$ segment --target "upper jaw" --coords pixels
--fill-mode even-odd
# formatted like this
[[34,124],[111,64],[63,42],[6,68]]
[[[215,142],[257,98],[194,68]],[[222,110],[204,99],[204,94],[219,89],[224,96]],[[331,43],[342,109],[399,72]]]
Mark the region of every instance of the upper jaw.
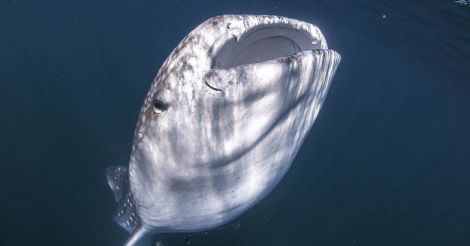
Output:
[[319,28],[312,24],[294,19],[283,17],[267,15],[225,15],[210,19],[206,22],[223,35],[214,39],[209,50],[208,55],[211,61],[210,68],[223,68],[250,63],[256,63],[291,55],[306,50],[327,49],[327,44],[325,39]]

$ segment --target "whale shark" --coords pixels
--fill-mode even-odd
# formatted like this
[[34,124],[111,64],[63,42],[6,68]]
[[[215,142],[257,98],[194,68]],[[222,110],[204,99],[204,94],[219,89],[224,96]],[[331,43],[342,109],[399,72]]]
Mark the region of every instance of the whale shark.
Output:
[[269,194],[287,172],[313,124],[325,99],[331,82],[340,60],[340,55],[327,47],[325,38],[317,26],[303,21],[284,17],[265,15],[224,15],[210,18],[191,31],[172,52],[160,68],[146,96],[138,118],[128,166],[115,166],[107,168],[105,172],[110,187],[117,202],[113,219],[131,234],[125,246],[149,245],[153,234],[206,231],[234,220]]

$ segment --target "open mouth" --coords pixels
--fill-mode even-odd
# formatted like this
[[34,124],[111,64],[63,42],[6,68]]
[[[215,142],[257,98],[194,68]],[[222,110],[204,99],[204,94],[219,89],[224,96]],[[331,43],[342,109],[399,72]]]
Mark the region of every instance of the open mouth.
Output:
[[[324,38],[318,28],[308,23],[287,19],[281,19],[267,16],[267,17],[260,19],[259,23],[252,23],[240,37],[229,39],[220,49],[215,56],[212,64],[212,68],[226,69],[240,65],[258,63],[278,58],[292,55],[306,50],[325,49],[327,48]],[[226,28],[231,28],[228,24]]]

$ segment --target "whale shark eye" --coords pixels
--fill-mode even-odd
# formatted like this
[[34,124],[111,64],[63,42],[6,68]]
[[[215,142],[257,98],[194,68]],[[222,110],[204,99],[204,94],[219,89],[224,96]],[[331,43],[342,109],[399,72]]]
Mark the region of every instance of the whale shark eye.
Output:
[[158,114],[159,114],[168,109],[169,105],[166,103],[160,100],[156,99],[154,99],[152,105],[153,103],[153,111]]

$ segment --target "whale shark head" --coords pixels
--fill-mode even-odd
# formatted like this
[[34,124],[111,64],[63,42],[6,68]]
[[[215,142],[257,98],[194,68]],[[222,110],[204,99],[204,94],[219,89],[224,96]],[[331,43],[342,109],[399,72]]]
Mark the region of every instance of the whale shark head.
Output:
[[167,172],[178,172],[182,166],[198,169],[208,163],[215,164],[231,158],[248,148],[271,129],[276,121],[285,116],[302,100],[315,99],[317,107],[323,101],[332,71],[339,60],[339,56],[336,52],[328,50],[325,39],[317,27],[310,24],[276,16],[218,16],[210,19],[200,25],[188,35],[172,53],[161,68],[149,91],[143,106],[136,132],[132,158],[140,158],[135,162],[156,163],[165,163]]
[[[328,49],[325,39],[318,28],[312,24],[283,17],[271,16],[229,15],[211,18],[189,33],[164,62],[151,86],[141,110],[135,133],[129,168],[129,198],[141,220],[129,227],[130,232],[140,223],[154,228],[157,221],[164,221],[166,215],[174,220],[177,213],[183,214],[187,210],[180,204],[184,198],[195,202],[193,209],[218,209],[221,202],[226,209],[231,204],[250,204],[278,181],[288,167],[315,118],[324,100],[331,80],[340,59],[339,54]],[[271,165],[272,179],[258,171],[250,171],[249,178],[240,177],[239,181],[232,180],[232,176],[243,176],[250,162],[258,163],[263,161],[277,163]],[[231,203],[222,202],[228,199],[220,190],[237,190],[246,181],[255,182]],[[194,230],[220,224],[226,220],[223,215],[218,220],[205,226],[191,221]],[[193,230],[185,227],[183,218],[179,225],[162,225],[161,228],[174,226],[178,230]],[[223,188],[216,187],[210,182],[213,177],[223,180]],[[164,206],[158,202],[162,200],[168,203]],[[198,197],[207,196],[200,203]]]

